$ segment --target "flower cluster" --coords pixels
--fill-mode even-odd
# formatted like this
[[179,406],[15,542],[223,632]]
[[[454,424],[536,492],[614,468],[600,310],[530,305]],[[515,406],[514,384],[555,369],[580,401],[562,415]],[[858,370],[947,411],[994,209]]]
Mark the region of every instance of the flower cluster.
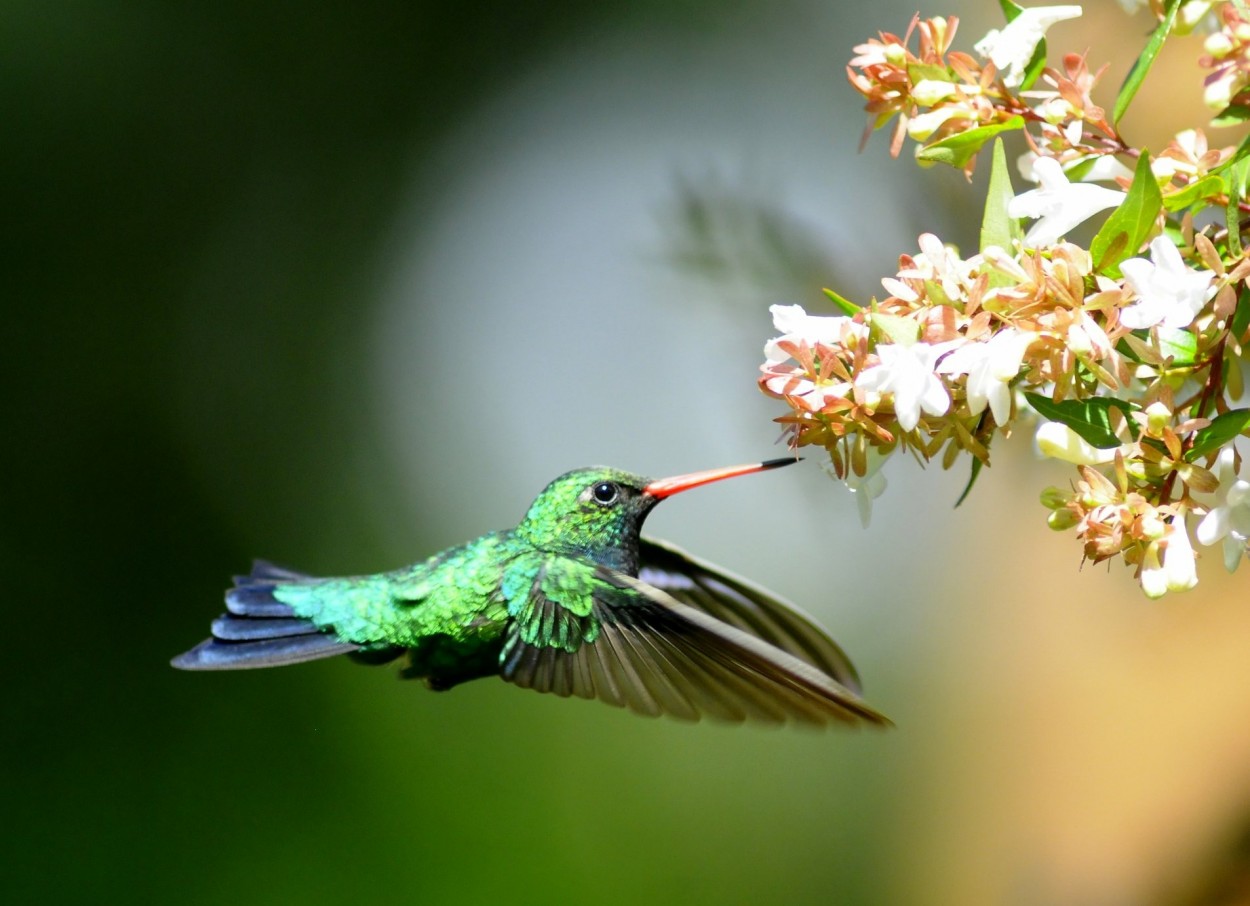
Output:
[[[1108,157],[1127,148],[1103,111],[1089,96],[1103,72],[1090,73],[1083,57],[1069,54],[1062,69],[1040,72],[1043,89],[1035,86],[1039,74],[1031,73],[1031,62],[1048,26],[1081,15],[1079,5],[1025,9],[1001,31],[991,31],[975,48],[981,59],[948,49],[958,28],[958,18],[914,19],[904,38],[887,32],[857,47],[846,72],[853,87],[866,98],[870,120],[865,137],[898,116],[890,147],[891,155],[898,156],[906,136],[917,142],[916,155],[922,160],[953,163],[971,174],[977,149],[994,135],[1033,123],[1039,127],[1036,141],[1046,154],[1068,165],[1083,161],[1102,176],[1127,174]],[[913,53],[907,45],[913,32],[919,35],[918,53]]]
[[1250,84],[1250,21],[1245,10],[1233,3],[1221,3],[1218,12],[1222,27],[1207,38],[1204,47],[1206,53],[1200,60],[1201,65],[1211,70],[1204,83],[1204,102],[1215,111],[1226,112],[1233,107],[1246,108],[1250,103],[1244,92]]
[[[1075,5],[1019,10],[1007,25],[976,44],[980,59],[951,50],[955,19],[914,20],[904,39],[888,33],[857,47],[848,71],[853,85],[868,98],[871,130],[898,118],[892,152],[908,134],[919,143],[917,156],[970,170],[980,149],[996,141],[980,250],[967,258],[932,234],[921,235],[917,253],[901,255],[897,274],[882,280],[885,295],[861,307],[828,292],[843,314],[815,316],[796,305],[772,307],[777,336],[766,344],[759,387],[789,407],[779,421],[793,446],[824,447],[833,473],[855,492],[864,521],[886,484],[880,468],[897,449],[950,467],[966,453],[973,458],[972,480],[990,460],[991,444],[1028,416],[1042,454],[1072,463],[1079,469],[1069,489],[1049,488],[1042,495],[1053,529],[1075,532],[1091,562],[1122,557],[1151,597],[1189,588],[1198,582],[1190,530],[1202,545],[1222,544],[1226,566],[1236,568],[1250,539],[1250,481],[1240,479],[1235,439],[1250,428],[1250,409],[1234,408],[1242,390],[1240,356],[1250,330],[1250,258],[1243,251],[1239,215],[1250,210],[1250,146],[1211,149],[1201,130],[1186,130],[1155,156],[1126,144],[1114,126],[1145,78],[1163,37],[1186,31],[1211,11],[1225,24],[1207,43],[1228,39],[1218,70],[1234,101],[1250,81],[1243,77],[1241,40],[1250,49],[1250,28],[1232,2],[1155,5],[1160,25],[1109,115],[1090,98],[1098,78],[1078,55],[1065,56],[1062,69],[1044,68],[1042,37],[1048,26],[1081,15]],[[1018,166],[1037,186],[1015,193],[997,136],[1022,131],[1028,143]],[[1066,239],[1077,226],[1096,217],[1102,223],[1087,248]],[[920,35],[916,53],[907,47],[912,34]]]

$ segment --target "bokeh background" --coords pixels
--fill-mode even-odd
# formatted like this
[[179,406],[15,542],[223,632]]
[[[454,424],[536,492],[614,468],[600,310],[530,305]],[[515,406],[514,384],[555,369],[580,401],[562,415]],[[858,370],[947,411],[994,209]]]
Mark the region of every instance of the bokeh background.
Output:
[[[870,700],[898,722],[893,732],[827,734],[649,721],[591,703],[546,698],[486,680],[440,695],[343,661],[232,675],[180,675],[167,660],[204,636],[229,576],[260,555],[327,575],[388,569],[515,520],[550,477],[592,462],[660,475],[778,455],[775,405],[753,388],[771,302],[819,307],[823,284],[866,299],[922,230],[974,245],[980,184],[887,158],[883,135],[857,156],[864,115],[842,72],[852,46],[880,29],[903,32],[914,5],[749,0],[348,3],[222,2],[7,3],[0,38],[0,173],[5,291],[0,546],[5,606],[0,893],[7,902],[237,903],[1231,903],[1250,895],[1250,617],[1243,583],[1208,555],[1197,591],[1147,603],[1121,567],[1081,569],[1073,539],[1048,532],[1035,494],[1069,472],[1034,460],[1027,437],[1002,445],[966,506],[952,510],[965,476],[896,463],[869,530],[817,463],[704,490],[661,507],[648,529],[765,583],[817,613],[858,661]],[[1194,41],[1169,48],[1126,130],[1151,148],[1204,119]],[[1082,21],[1056,27],[1051,44],[1110,60],[1106,103],[1152,23],[1099,1]],[[997,4],[963,2],[923,11],[962,14],[964,49],[998,20]]]

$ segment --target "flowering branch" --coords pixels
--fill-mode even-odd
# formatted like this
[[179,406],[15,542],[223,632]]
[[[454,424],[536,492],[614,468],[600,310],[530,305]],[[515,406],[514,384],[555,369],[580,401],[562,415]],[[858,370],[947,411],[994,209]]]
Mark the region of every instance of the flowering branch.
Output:
[[[1038,449],[1078,467],[1070,489],[1049,488],[1041,495],[1053,529],[1076,532],[1088,561],[1121,557],[1152,598],[1197,584],[1190,515],[1200,544],[1222,544],[1226,566],[1236,568],[1250,538],[1250,482],[1240,479],[1235,439],[1250,427],[1250,409],[1234,407],[1242,393],[1241,360],[1250,325],[1250,257],[1243,251],[1241,218],[1250,192],[1250,144],[1211,149],[1201,129],[1182,131],[1158,154],[1129,145],[1116,128],[1166,39],[1206,24],[1213,29],[1205,43],[1206,97],[1221,123],[1250,119],[1250,24],[1241,2],[1152,2],[1158,24],[1108,115],[1091,97],[1106,67],[1091,72],[1083,55],[1067,54],[1060,68],[1046,67],[1045,31],[1081,15],[1080,6],[1022,8],[1003,0],[1009,23],[975,44],[976,56],[953,50],[957,19],[913,19],[903,38],[886,32],[856,47],[847,71],[852,86],[866,98],[870,133],[895,122],[889,149],[895,157],[909,138],[920,161],[945,163],[971,174],[983,149],[992,148],[991,176],[978,253],[965,257],[931,233],[920,236],[918,251],[900,256],[897,273],[881,281],[887,295],[860,306],[826,290],[841,315],[811,316],[797,305],[772,307],[777,336],[766,345],[759,387],[789,408],[778,420],[792,445],[825,448],[832,472],[855,492],[864,521],[885,484],[880,468],[897,449],[949,467],[970,453],[973,483],[997,436],[1010,434],[1021,418],[1038,419]],[[1037,188],[1014,192],[1001,137],[1020,132],[1028,146],[1018,165]],[[1102,221],[1088,248],[1065,238],[1077,225],[1096,219]]]

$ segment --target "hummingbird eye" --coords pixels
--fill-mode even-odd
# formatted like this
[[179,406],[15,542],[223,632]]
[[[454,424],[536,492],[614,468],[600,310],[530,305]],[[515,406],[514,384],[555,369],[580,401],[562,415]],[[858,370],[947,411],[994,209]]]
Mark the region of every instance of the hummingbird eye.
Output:
[[617,485],[611,482],[601,482],[593,487],[592,492],[593,499],[598,503],[605,506],[613,504],[617,500],[619,492]]

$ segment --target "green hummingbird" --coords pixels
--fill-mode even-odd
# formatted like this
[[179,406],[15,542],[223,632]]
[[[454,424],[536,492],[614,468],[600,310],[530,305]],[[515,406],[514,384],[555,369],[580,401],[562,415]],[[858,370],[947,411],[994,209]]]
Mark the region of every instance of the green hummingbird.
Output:
[[705,716],[732,722],[827,724],[890,721],[863,701],[855,668],[837,644],[805,614],[766,590],[663,542],[641,538],[642,522],[659,500],[700,485],[795,463],[789,458],[652,480],[604,466],[576,470],[556,478],[538,495],[517,528],[494,532],[410,566],[380,574],[338,578],[316,578],[259,561],[224,594],[227,612],[212,623],[212,637],[171,661],[183,670],[220,670],[278,666],[345,654],[373,665],[408,656],[402,674],[442,691],[473,679],[496,675],[520,687],[602,701],[649,716],[665,714],[691,722]]

